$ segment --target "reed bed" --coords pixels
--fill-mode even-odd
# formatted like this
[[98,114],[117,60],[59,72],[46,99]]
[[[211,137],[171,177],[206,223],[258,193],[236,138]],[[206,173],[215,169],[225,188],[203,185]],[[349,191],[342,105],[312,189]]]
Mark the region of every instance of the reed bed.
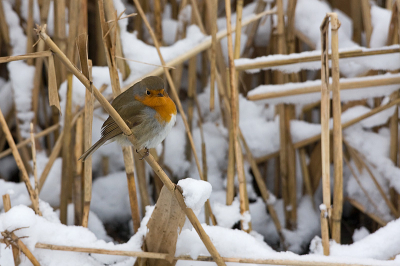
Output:
[[[89,227],[93,183],[102,175],[107,176],[115,172],[114,158],[109,155],[101,157],[101,164],[89,157],[85,162],[78,161],[79,156],[90,147],[99,128],[94,127],[96,119],[111,116],[134,147],[136,140],[130,129],[109,102],[145,76],[162,76],[177,107],[184,137],[172,147],[163,143],[162,152],[154,150],[143,160],[144,151],[136,151],[130,147],[123,147],[120,167],[125,171],[132,233],[137,233],[148,206],[164,199],[171,203],[154,212],[148,226],[164,235],[156,241],[145,237],[143,252],[101,249],[37,243],[36,248],[41,249],[138,257],[137,264],[169,265],[179,260],[213,261],[222,266],[228,262],[283,265],[339,265],[332,262],[286,259],[224,258],[200,222],[216,227],[220,217],[212,198],[205,201],[203,218],[185,204],[183,189],[176,184],[182,176],[165,156],[172,149],[183,145],[182,165],[189,165],[184,175],[196,175],[200,180],[212,183],[223,179],[224,205],[231,206],[238,202],[240,219],[236,221],[236,227],[247,233],[260,228],[258,213],[252,214],[252,204],[260,198],[277,237],[274,243],[265,241],[279,251],[291,250],[291,233],[295,234],[301,227],[300,199],[307,198],[317,216],[324,256],[330,255],[331,239],[339,244],[351,244],[351,235],[356,227],[366,226],[372,232],[400,216],[400,196],[395,187],[383,181],[376,161],[345,134],[374,118],[387,119],[364,131],[376,134],[383,131],[389,133],[389,158],[396,170],[399,162],[398,117],[399,94],[397,90],[387,96],[343,102],[340,93],[348,90],[400,84],[398,75],[384,75],[383,71],[370,70],[367,74],[373,78],[349,80],[341,78],[340,58],[361,60],[368,56],[399,55],[400,48],[395,47],[345,51],[339,49],[339,29],[341,24],[336,13],[327,13],[320,27],[321,54],[262,61],[256,61],[262,56],[301,53],[305,46],[313,50],[317,45],[296,27],[295,20],[297,0],[289,0],[286,9],[282,0],[276,0],[273,4],[260,0],[254,1],[253,15],[248,16],[247,1],[185,0],[154,0],[151,4],[146,1],[134,0],[125,4],[136,13],[117,12],[117,4],[111,0],[89,1],[54,1],[54,19],[51,34],[47,27],[50,1],[39,1],[40,25],[34,26],[34,0],[28,0],[27,15],[22,14],[17,0],[13,7],[20,20],[26,39],[26,53],[17,56],[3,6],[0,2],[0,77],[6,81],[11,78],[9,64],[20,61],[26,63],[34,72],[29,98],[31,115],[29,137],[23,139],[24,129],[17,101],[5,113],[0,108],[0,165],[6,157],[15,159],[17,173],[8,178],[7,182],[25,182],[32,209],[41,217],[39,198],[57,159],[62,160],[60,197],[58,206],[61,224],[68,224],[68,205],[74,205],[74,225]],[[272,140],[266,138],[255,145],[248,128],[241,126],[251,115],[241,109],[244,102],[260,107],[266,113],[273,110],[268,122],[277,121],[276,146],[261,155],[257,148]],[[211,257],[201,256],[196,259],[185,256],[175,257],[175,246],[186,215]],[[361,1],[361,10],[355,11],[353,0],[341,7],[352,11],[354,41],[361,44],[361,31],[365,31],[366,47],[370,46],[372,36],[371,5],[366,1]],[[135,30],[137,40],[152,47],[157,63],[130,58],[125,38],[127,30]],[[20,251],[35,265],[40,265],[32,252],[14,232],[4,231],[1,242],[12,247],[15,265],[20,263]],[[164,52],[180,41],[185,41],[193,26],[201,34],[209,36],[193,44],[191,49],[171,56]],[[214,152],[220,148],[210,136],[210,124],[219,130],[225,142],[223,166],[214,162]],[[291,73],[285,73],[271,68],[321,61],[321,71],[303,70]],[[394,4],[387,45],[398,44],[399,14],[396,0]],[[293,131],[294,122],[320,125],[322,129],[299,140]],[[286,96],[306,95],[310,93],[321,93],[319,101],[311,104],[287,103]],[[306,82],[312,75],[320,84],[279,91],[281,84]],[[97,89],[96,72],[99,66],[107,67],[110,82]],[[346,186],[350,179],[355,181],[365,201],[347,194]],[[343,112],[357,105],[370,109],[343,121]],[[260,44],[258,33],[267,21],[270,25],[268,42]],[[249,91],[260,85],[274,85],[277,90],[248,95]],[[166,16],[177,23],[173,44],[169,44],[171,31],[164,22]],[[86,89],[78,107],[75,90],[76,82],[80,82]],[[144,74],[129,63],[152,65],[151,70]],[[10,197],[3,194],[3,208],[6,213],[11,209]],[[114,222],[106,225],[113,237],[120,234]],[[252,58],[253,62],[235,65],[235,59]],[[45,156],[47,160],[38,173],[39,156]],[[373,188],[365,186],[365,176],[374,184]],[[387,213],[379,208],[379,199],[384,203]],[[127,29],[122,28],[119,21],[126,21]],[[223,20],[227,29],[217,28]],[[273,98],[277,104],[263,104]],[[216,176],[215,165],[223,169]],[[232,22],[232,14],[236,14],[236,22]],[[392,110],[390,116],[381,115]],[[349,263],[344,265],[369,265]],[[7,88],[0,86],[0,93]],[[249,70],[261,70],[251,74]],[[174,225],[163,225],[167,221]],[[347,225],[351,220],[353,228]]]

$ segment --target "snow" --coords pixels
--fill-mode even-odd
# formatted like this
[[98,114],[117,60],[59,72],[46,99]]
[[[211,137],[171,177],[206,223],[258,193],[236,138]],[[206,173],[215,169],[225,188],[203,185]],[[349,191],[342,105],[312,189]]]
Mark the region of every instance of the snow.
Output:
[[187,207],[192,209],[195,213],[200,211],[200,210],[204,204],[210,196],[212,189],[211,184],[205,181],[192,179],[193,178],[187,178],[179,180],[178,185],[182,188],[183,192],[183,196]]
[[360,227],[362,228],[356,229],[355,230],[352,237],[354,243],[355,242],[359,241],[361,240],[368,236],[370,233],[368,229],[364,227]]
[[[398,89],[398,85],[382,85],[380,86],[370,86],[362,88],[341,90],[340,93],[341,101],[345,102],[369,98],[387,96]],[[290,83],[274,85],[260,85],[248,93],[248,96],[253,96],[265,93],[289,91],[302,88],[318,86],[321,86],[321,80],[314,80],[312,81],[308,81],[296,83]],[[321,96],[321,92],[312,92],[310,93],[300,94],[289,96],[285,96],[266,99],[255,101],[259,105],[285,103],[304,104],[302,105],[313,103],[320,101]],[[366,77],[348,78],[341,78],[339,83],[344,84],[354,82],[361,82],[370,81],[376,79],[375,75]],[[392,74],[388,73],[380,76],[380,78],[399,78],[400,74]],[[330,85],[331,83],[331,77],[330,79]]]

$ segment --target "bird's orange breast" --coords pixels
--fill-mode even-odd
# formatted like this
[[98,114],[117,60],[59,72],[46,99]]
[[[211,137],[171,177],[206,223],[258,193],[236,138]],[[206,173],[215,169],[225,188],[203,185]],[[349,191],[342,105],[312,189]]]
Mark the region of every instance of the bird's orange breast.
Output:
[[139,101],[145,105],[154,109],[157,113],[155,117],[160,123],[169,123],[172,117],[172,115],[176,115],[178,113],[177,112],[175,104],[170,97],[166,96],[161,97],[153,96],[146,97],[140,98],[142,97],[135,96],[135,99]]

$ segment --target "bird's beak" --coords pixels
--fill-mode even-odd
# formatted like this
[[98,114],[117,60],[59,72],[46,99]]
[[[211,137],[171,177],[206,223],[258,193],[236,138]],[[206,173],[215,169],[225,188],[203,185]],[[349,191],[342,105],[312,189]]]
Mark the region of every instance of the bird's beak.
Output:
[[163,93],[158,93],[157,96],[159,97],[163,97],[164,96]]

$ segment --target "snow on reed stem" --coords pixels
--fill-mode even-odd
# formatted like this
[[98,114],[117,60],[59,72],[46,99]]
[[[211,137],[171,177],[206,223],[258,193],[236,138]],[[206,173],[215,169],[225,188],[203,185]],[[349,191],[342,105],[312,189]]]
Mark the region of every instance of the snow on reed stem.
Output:
[[[236,80],[235,76],[236,72],[234,65],[234,59],[232,38],[231,33],[232,33],[231,20],[231,12],[230,1],[225,0],[226,20],[227,29],[228,49],[230,86],[231,96],[230,98],[231,102],[231,121],[236,165],[236,171],[238,178],[239,185],[239,189],[240,211],[241,215],[245,215],[246,212],[249,212],[248,205],[248,201],[246,185],[246,180],[244,174],[244,170],[243,159],[239,142],[239,133],[238,92],[236,86]],[[251,230],[251,223],[245,224],[247,223],[241,220],[241,227],[243,231],[250,232]]]
[[17,166],[21,173],[22,178],[27,188],[35,213],[41,215],[41,213],[39,209],[39,200],[38,195],[33,188],[30,182],[29,177],[29,176],[25,167],[22,160],[15,143],[1,109],[0,110],[0,125],[6,138],[9,145],[12,150],[12,153],[15,159]]
[[329,159],[330,151],[329,152],[330,146],[329,142],[330,138],[329,122],[330,114],[330,97],[328,89],[329,85],[329,63],[328,59],[329,43],[328,45],[329,16],[326,16],[323,21],[320,28],[321,30],[321,99],[321,147],[322,169],[322,181],[323,203],[320,207],[321,213],[321,231],[323,250],[324,255],[329,255],[330,251],[329,244],[329,228],[328,221],[331,217],[331,203],[330,180],[330,157]]
[[332,84],[331,88],[332,92],[333,132],[333,146],[334,178],[334,182],[332,218],[332,239],[341,244],[341,223],[343,207],[343,146],[342,137],[341,114],[340,85],[339,81],[340,77],[339,62],[339,55],[338,51],[339,47],[338,36],[338,32],[340,24],[336,13],[329,13],[331,28],[331,35],[332,65],[331,69],[332,73]]
[[[115,10],[114,17],[114,21],[110,28],[105,19],[104,0],[98,0],[99,10],[102,34],[102,38],[106,56],[107,62],[109,69],[110,77],[112,88],[114,98],[118,96],[121,92],[120,83],[118,74],[117,65],[115,59],[116,54],[117,32],[115,28],[118,22],[118,19],[122,16],[122,12],[118,18]],[[129,196],[130,201],[131,213],[135,231],[139,228],[140,224],[140,216],[134,174],[134,164],[133,155],[131,147],[122,147],[123,155],[124,159],[125,169],[127,177]],[[113,6],[107,5],[108,9]],[[114,28],[114,31],[111,30]],[[107,12],[111,12],[110,10]]]
[[[135,145],[136,140],[129,128],[117,112],[107,100],[87,78],[71,63],[65,55],[44,31],[43,32],[40,26],[35,30],[40,37],[59,58],[65,65],[82,83],[89,91],[91,91],[106,111],[114,120],[133,145]],[[154,158],[151,154],[145,158],[146,162],[151,166],[154,171],[160,178],[169,191],[174,194],[180,205],[206,247],[207,249],[213,257],[216,263],[220,266],[224,266],[225,264],[212,242],[211,240],[202,227],[192,209],[188,208],[185,203],[181,191],[178,190],[176,185],[172,183],[167,175],[154,159]],[[146,23],[148,23],[140,6],[139,5],[139,10]],[[144,151],[139,151],[140,155],[144,155]],[[139,0],[134,0],[137,5]]]
[[[40,266],[39,262],[37,260],[26,246],[20,239],[20,238],[15,235],[13,231],[9,233],[7,230],[3,232],[1,232],[1,234],[5,240],[5,238],[11,238],[8,240],[12,240],[12,242],[16,244],[16,246],[12,245],[12,249],[14,261],[15,265],[19,265],[21,261],[21,260],[19,255],[21,250],[25,255],[31,262],[34,266]],[[4,196],[3,194],[3,201],[4,211],[7,212],[11,209],[11,203],[9,194],[5,194]]]

